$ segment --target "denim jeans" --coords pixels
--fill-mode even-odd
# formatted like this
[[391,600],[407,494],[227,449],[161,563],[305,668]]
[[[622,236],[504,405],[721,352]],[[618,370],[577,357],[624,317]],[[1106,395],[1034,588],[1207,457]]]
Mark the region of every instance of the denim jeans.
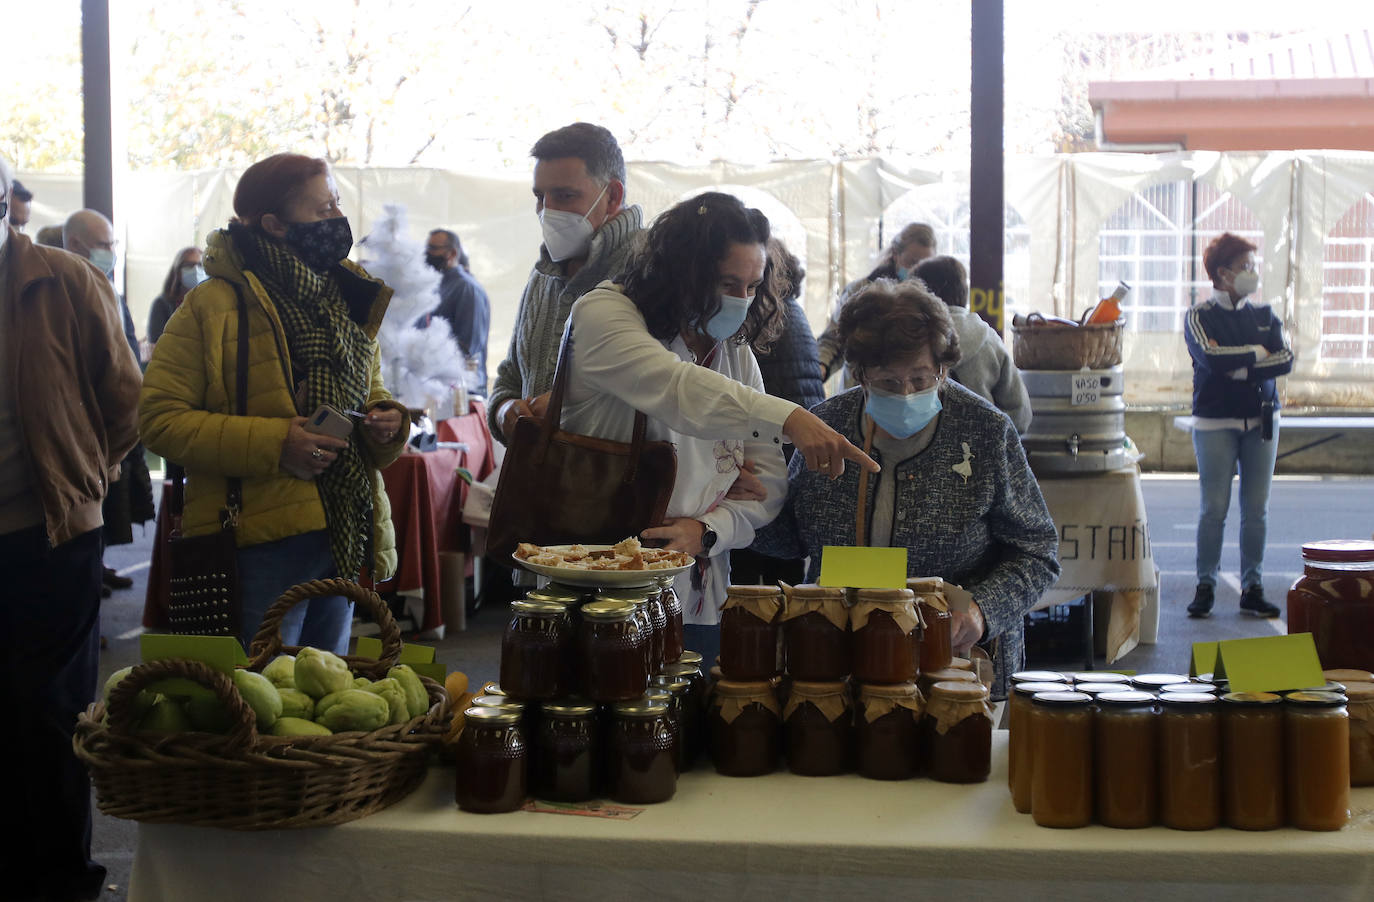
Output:
[[684,649],[699,652],[703,657],[702,668],[703,676],[708,676],[710,668],[716,664],[720,648],[720,627],[717,623],[713,625],[697,624],[684,624]]
[[1262,585],[1262,565],[1267,533],[1267,506],[1278,441],[1279,425],[1276,421],[1272,440],[1262,440],[1259,427],[1242,432],[1238,429],[1194,430],[1192,434],[1198,469],[1201,500],[1197,536],[1196,570],[1198,583],[1215,586],[1218,578],[1225,523],[1230,502],[1232,478],[1240,468],[1240,575],[1243,589]]
[[[242,625],[245,650],[249,648],[266,611],[277,598],[294,585],[317,579],[334,578],[337,574],[327,531],[320,530],[265,543],[238,548],[238,557],[243,605]],[[351,633],[353,602],[340,596],[311,599],[294,606],[282,620],[280,632],[283,646],[307,645],[341,654],[346,654]]]

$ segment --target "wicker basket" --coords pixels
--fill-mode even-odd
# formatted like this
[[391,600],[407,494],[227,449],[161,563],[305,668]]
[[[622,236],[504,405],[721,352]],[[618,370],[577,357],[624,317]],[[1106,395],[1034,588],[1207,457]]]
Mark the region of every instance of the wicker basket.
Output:
[[1040,313],[1031,313],[1023,324],[1013,324],[1013,355],[1015,366],[1025,370],[1050,370],[1105,369],[1119,365],[1122,360],[1122,338],[1124,319],[1110,323],[1072,326],[1046,322]]
[[[146,822],[174,823],[248,830],[320,826],[353,820],[387,807],[410,793],[423,779],[428,758],[449,725],[447,694],[439,684],[422,677],[432,707],[407,722],[372,731],[303,737],[275,737],[257,733],[255,715],[226,675],[196,661],[168,659],[139,665],[111,691],[108,706],[98,701],[79,717],[74,740],[75,753],[89,768],[101,810],[108,815]],[[209,688],[225,705],[235,725],[226,735],[192,732],[162,735],[135,732],[133,704],[139,689],[168,677],[186,677]],[[377,594],[345,580],[320,580],[293,587],[272,605],[253,644],[255,653],[249,667],[258,672],[283,649],[278,632],[283,615],[296,603],[310,598],[343,595],[370,609],[382,627],[383,654],[380,660],[345,657],[356,674],[379,678],[395,662],[401,647],[399,628]]]

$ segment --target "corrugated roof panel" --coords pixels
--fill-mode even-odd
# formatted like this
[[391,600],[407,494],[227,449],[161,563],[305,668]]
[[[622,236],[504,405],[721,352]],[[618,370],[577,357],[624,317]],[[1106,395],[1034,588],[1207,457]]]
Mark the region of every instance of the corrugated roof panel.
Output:
[[1192,80],[1322,78],[1374,78],[1374,30],[1365,28],[1315,31],[1259,42],[1246,47],[1148,70],[1137,74],[1118,76],[1116,80]]

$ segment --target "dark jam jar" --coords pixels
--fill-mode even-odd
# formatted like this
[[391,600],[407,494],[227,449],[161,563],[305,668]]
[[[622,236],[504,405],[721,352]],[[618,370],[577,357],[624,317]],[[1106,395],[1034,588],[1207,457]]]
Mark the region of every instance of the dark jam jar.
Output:
[[896,684],[866,684],[860,686],[856,718],[858,772],[864,777],[882,780],[904,780],[916,775],[920,761],[921,719],[925,705],[915,684],[908,682]]
[[536,797],[553,801],[568,802],[584,801],[597,797],[597,772],[601,755],[595,704],[588,701],[568,699],[546,702],[540,706],[541,716],[537,737],[532,754],[530,773],[533,793]]
[[674,589],[674,577],[663,576],[657,579],[660,600],[665,612],[664,648],[663,655],[665,664],[676,662],[684,651],[684,614],[681,600]]
[[776,769],[779,753],[781,714],[773,689],[767,682],[738,682],[722,680],[716,684],[707,718],[709,729],[711,755],[717,772],[723,775],[745,777],[770,773]]
[[510,617],[504,632],[501,651],[500,681],[505,690],[514,696],[527,699],[549,699],[568,694],[572,687],[567,684],[575,654],[576,640],[567,606],[551,601],[526,600],[512,601]]
[[953,657],[952,638],[952,615],[943,589],[944,581],[938,577],[919,577],[907,579],[907,588],[913,591],[916,597],[918,610],[924,626],[920,642],[919,668],[922,672],[949,668]]
[[466,710],[464,727],[458,742],[457,761],[456,802],[462,810],[477,813],[497,813],[517,810],[523,805],[526,795],[526,745],[519,728],[520,714],[512,709],[474,707]]
[[788,701],[783,713],[785,752],[789,771],[802,776],[827,776],[842,773],[849,769],[853,745],[853,727],[848,695],[844,682],[815,682],[797,681],[792,683]]
[[[673,738],[674,764],[680,775],[681,769],[682,752],[685,742],[685,735],[682,716],[682,712],[677,699],[670,690],[664,687],[651,685],[642,696],[646,700],[660,702],[666,706],[668,720]],[[655,677],[651,677],[651,682]]]
[[772,679],[778,672],[777,660],[779,631],[778,620],[782,605],[780,589],[766,586],[732,586],[728,588],[722,611],[720,630],[720,667],[725,680],[746,682]]
[[859,589],[849,615],[853,640],[853,677],[860,683],[897,683],[914,681],[917,677],[921,634],[913,593],[906,589]]
[[636,699],[643,693],[648,681],[647,657],[645,653],[646,638],[635,615],[635,607],[631,602],[598,600],[582,606],[582,624],[579,637],[579,651],[582,693],[593,701],[606,702]]
[[1287,598],[1288,633],[1311,632],[1323,668],[1355,668],[1374,672],[1374,540],[1329,540],[1306,543],[1302,546],[1303,574],[1290,588]]
[[785,589],[786,600],[782,616],[784,655],[787,671],[793,679],[811,682],[829,682],[842,680],[849,675],[851,667],[851,637],[849,631],[849,615],[843,588],[802,585]]
[[660,674],[651,677],[651,686],[665,690],[671,695],[672,702],[669,708],[677,723],[679,732],[678,757],[678,765],[679,773],[689,770],[693,762],[692,751],[698,741],[696,734],[701,730],[701,712],[692,692],[692,684],[686,677]]
[[672,691],[672,683],[679,680],[689,683],[681,703],[685,740],[682,752],[682,770],[688,770],[707,747],[707,732],[705,718],[706,692],[706,680],[698,664],[679,663],[665,665],[664,672],[658,676],[665,682],[659,684]]
[[616,801],[629,804],[646,804],[666,801],[675,794],[677,779],[674,739],[666,705],[662,702],[642,699],[614,704],[608,745],[607,766],[608,793]]
[[649,602],[650,593],[656,594],[656,590],[648,587],[616,587],[599,590],[595,600],[602,601],[614,600],[631,602],[635,607],[635,614],[645,641],[646,668],[650,674],[656,673],[661,666],[662,642],[662,621],[656,622]]
[[931,778],[942,782],[957,783],[973,783],[986,781],[990,771],[992,715],[986,687],[976,682],[938,682],[933,685],[923,721],[923,740],[925,744]]

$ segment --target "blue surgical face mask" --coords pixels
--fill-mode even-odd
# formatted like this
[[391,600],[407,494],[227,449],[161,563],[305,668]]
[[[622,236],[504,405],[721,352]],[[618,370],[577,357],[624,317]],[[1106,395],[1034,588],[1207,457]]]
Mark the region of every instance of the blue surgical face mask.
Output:
[[896,266],[896,272],[897,278],[900,282],[906,280],[910,274],[910,269],[902,266]]
[[866,388],[867,397],[866,412],[882,429],[895,438],[902,439],[910,437],[930,423],[942,408],[937,385],[925,391],[909,394],[891,395],[870,387]]
[[108,275],[113,273],[116,260],[115,253],[111,250],[104,248],[95,248],[91,250],[89,261],[99,269]]
[[717,341],[724,341],[737,333],[747,317],[752,298],[743,298],[726,295],[720,295],[720,310],[705,323],[704,331]]
[[180,281],[182,286],[188,291],[195,287],[207,278],[206,272],[200,264],[185,264],[180,269]]

